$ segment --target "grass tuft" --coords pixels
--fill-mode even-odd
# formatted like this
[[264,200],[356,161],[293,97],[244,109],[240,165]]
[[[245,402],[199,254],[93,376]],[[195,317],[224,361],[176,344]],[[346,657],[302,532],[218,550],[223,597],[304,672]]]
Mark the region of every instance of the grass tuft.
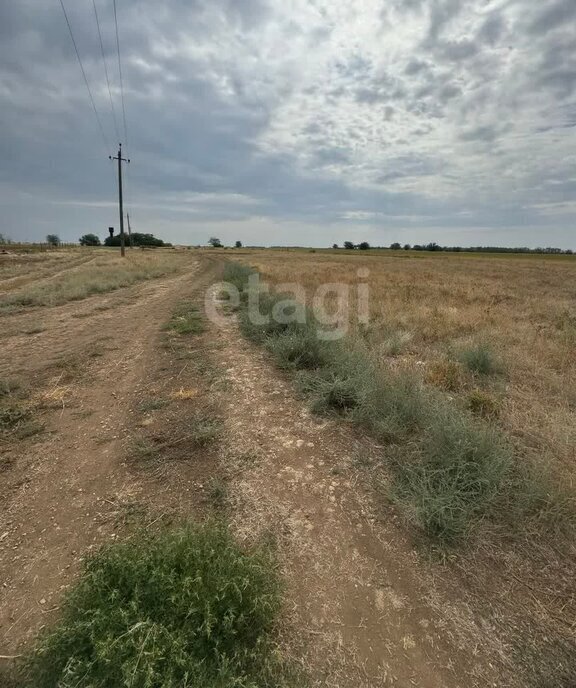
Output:
[[281,335],[269,336],[265,342],[265,346],[273,355],[279,367],[287,369],[316,369],[324,365],[327,359],[325,343],[320,340],[309,328],[301,328],[287,331]]
[[14,394],[20,387],[19,383],[13,380],[9,379],[0,379],[0,398],[9,396]]
[[221,435],[223,427],[220,419],[204,413],[197,413],[192,417],[189,429],[189,436],[191,444],[195,447],[205,447],[218,440]]
[[180,335],[193,334],[201,334],[205,329],[202,317],[195,305],[188,302],[182,302],[175,310],[170,321],[166,324],[166,329]]
[[394,496],[408,508],[408,512],[428,534],[445,542],[453,542],[468,534],[476,521],[494,513],[493,507],[501,493],[508,488],[507,478],[512,468],[512,455],[509,449],[493,430],[472,425],[463,415],[443,412],[430,428],[425,441],[420,442],[420,448],[410,460],[396,461],[395,470]]
[[500,412],[500,401],[486,392],[479,389],[474,389],[468,396],[467,401],[468,407],[473,414],[486,418],[497,418]]
[[463,350],[459,356],[463,365],[474,374],[486,376],[495,374],[500,371],[500,367],[497,362],[491,347],[484,342]]
[[165,408],[169,403],[168,399],[158,398],[152,398],[142,401],[138,406],[138,410],[142,412],[148,412]]
[[246,550],[238,545],[225,526],[217,522],[152,535],[144,533],[125,542],[110,545],[88,560],[80,581],[67,595],[59,623],[42,637],[26,664],[26,685],[42,688],[85,686],[104,688],[111,686],[148,686],[158,688],[249,688],[287,685],[287,673],[273,647],[274,624],[280,608],[280,590],[272,548],[262,545]]
[[31,418],[31,411],[29,408],[20,406],[10,406],[0,409],[0,431],[13,431]]

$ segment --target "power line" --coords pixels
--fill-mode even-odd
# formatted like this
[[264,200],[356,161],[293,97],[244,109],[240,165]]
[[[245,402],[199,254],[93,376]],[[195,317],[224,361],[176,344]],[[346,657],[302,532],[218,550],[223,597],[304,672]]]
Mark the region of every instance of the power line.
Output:
[[77,59],[81,69],[84,80],[90,99],[98,124],[107,152],[109,148],[100,117],[97,110],[96,106],[86,75],[80,56],[67,13],[64,5],[63,0],[60,0],[61,7],[67,24],[70,35],[75,51]]
[[95,0],[93,0],[93,6],[97,27],[101,50],[101,53],[103,62],[107,85],[109,95],[112,114],[113,118],[116,137],[119,138],[119,132],[117,122],[116,115],[111,92],[109,77],[105,55],[102,38],[99,19]]
[[113,0],[113,5],[115,24],[117,48],[118,64],[120,81],[121,97],[122,106],[123,124],[125,140],[126,145],[128,148],[128,135],[127,130],[124,97],[123,81],[121,61],[120,50],[120,44],[119,39],[117,15],[116,0]]

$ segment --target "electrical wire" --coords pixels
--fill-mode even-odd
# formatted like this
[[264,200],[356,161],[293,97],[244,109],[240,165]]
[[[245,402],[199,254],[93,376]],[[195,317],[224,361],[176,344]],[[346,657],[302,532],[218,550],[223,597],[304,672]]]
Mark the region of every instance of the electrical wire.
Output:
[[124,134],[125,138],[126,149],[128,149],[128,134],[127,130],[125,106],[124,95],[123,82],[119,36],[118,28],[117,13],[116,0],[113,0],[113,5],[115,24],[116,35],[117,51],[121,94],[122,110]]
[[96,0],[92,0],[95,18],[96,22],[100,45],[106,80],[109,96],[115,131],[117,139],[119,139],[119,131],[116,116],[112,95],[110,85],[109,77],[105,55],[99,19],[96,4]]
[[107,153],[109,150],[109,146],[95,102],[89,84],[81,59],[68,16],[64,4],[63,0],[59,0],[66,22],[75,51],[89,96],[95,116],[97,121]]

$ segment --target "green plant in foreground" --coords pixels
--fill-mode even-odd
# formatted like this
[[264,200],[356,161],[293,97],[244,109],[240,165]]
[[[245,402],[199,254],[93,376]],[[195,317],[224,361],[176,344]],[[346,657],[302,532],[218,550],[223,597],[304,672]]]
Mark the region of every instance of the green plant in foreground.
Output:
[[219,523],[209,523],[161,533],[152,536],[143,534],[125,542],[110,545],[88,560],[80,580],[67,596],[59,623],[44,635],[25,665],[26,685],[36,688],[54,688],[132,686],[156,688],[251,688],[286,685],[287,674],[273,647],[273,628],[280,606],[280,588],[271,547],[262,545],[247,551],[238,545],[225,526]]

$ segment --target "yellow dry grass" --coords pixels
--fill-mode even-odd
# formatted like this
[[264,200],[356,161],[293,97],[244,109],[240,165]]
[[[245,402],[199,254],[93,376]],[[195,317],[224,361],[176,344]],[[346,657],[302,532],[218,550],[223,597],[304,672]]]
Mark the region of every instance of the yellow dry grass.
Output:
[[171,393],[170,398],[178,400],[189,400],[197,397],[199,393],[199,389],[189,388],[187,389],[181,388]]
[[[2,275],[0,271],[0,311],[9,312],[23,307],[60,305],[69,301],[80,300],[95,294],[110,292],[142,281],[160,277],[179,270],[190,261],[188,253],[169,250],[141,251],[136,249],[128,251],[126,258],[122,259],[117,251],[97,249],[87,252],[87,259],[78,258],[78,250],[70,253],[77,258],[56,262],[49,253],[44,264],[40,260],[29,264],[35,272],[35,279],[27,279],[25,283],[10,284],[10,280],[2,281]],[[2,294],[3,285],[7,293]]]

